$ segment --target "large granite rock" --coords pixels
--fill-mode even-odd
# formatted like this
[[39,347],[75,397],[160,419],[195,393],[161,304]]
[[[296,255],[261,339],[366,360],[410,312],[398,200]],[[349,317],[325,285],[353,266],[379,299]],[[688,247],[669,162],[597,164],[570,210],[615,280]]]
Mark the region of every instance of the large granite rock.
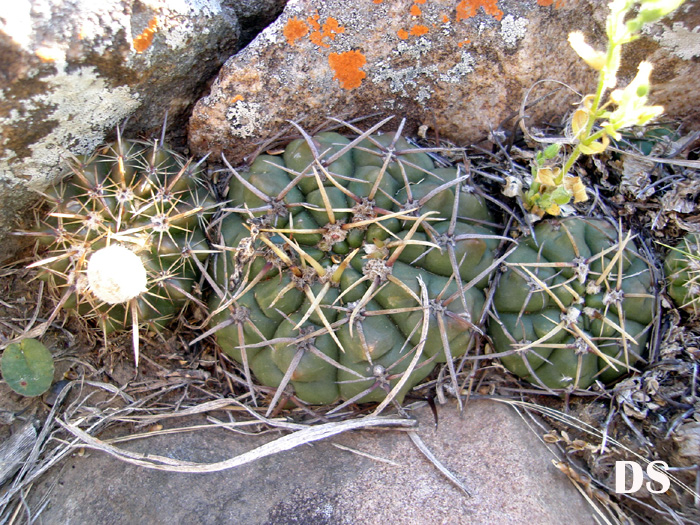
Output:
[[5,1],[0,9],[0,238],[0,261],[14,252],[5,236],[14,226],[15,214],[24,211],[37,200],[34,190],[42,191],[62,173],[66,155],[89,153],[115,133],[116,126],[125,123],[128,135],[149,137],[159,133],[167,111],[172,128],[184,137],[185,123],[194,104],[224,61],[278,14],[285,0],[249,0],[242,2],[211,0],[120,0],[57,2],[50,0]]
[[[42,501],[49,501],[41,516],[44,523],[90,523],[98,525],[113,523],[164,523],[328,524],[379,523],[418,524],[439,523],[452,524],[535,523],[544,525],[566,523],[573,525],[595,523],[593,511],[566,476],[552,465],[553,454],[515,411],[497,402],[479,401],[469,403],[461,416],[454,403],[440,408],[438,429],[427,406],[414,413],[420,424],[419,435],[428,448],[471,492],[470,498],[451,483],[423,456],[403,431],[347,433],[256,461],[231,470],[207,474],[179,474],[148,470],[121,462],[100,452],[89,451],[83,458],[77,456],[60,465],[32,489],[28,507],[35,510]],[[221,429],[163,436],[120,445],[130,450],[163,455],[185,461],[216,462],[241,454],[273,439],[276,435],[246,436]]]
[[[478,141],[518,109],[528,88],[541,79],[556,79],[583,93],[595,89],[596,76],[568,46],[567,33],[576,29],[586,33],[593,44],[603,48],[608,3],[597,0],[353,0],[291,0],[280,17],[241,52],[230,59],[222,69],[209,94],[197,103],[190,124],[190,144],[195,154],[226,152],[232,162],[239,162],[265,140],[290,128],[288,120],[297,121],[309,130],[324,123],[327,116],[347,119],[375,114],[395,114],[409,119],[409,130],[425,124],[444,137],[463,144]],[[644,37],[628,46],[619,78],[625,84],[634,77],[639,60],[650,59],[656,66],[652,79],[652,102],[665,105],[668,115],[694,125],[700,123],[700,110],[692,94],[700,90],[700,1],[688,0],[672,17],[649,28]],[[536,125],[546,118],[561,116],[577,98],[566,89],[528,110],[528,123]],[[550,83],[535,88],[529,100],[561,85]]]

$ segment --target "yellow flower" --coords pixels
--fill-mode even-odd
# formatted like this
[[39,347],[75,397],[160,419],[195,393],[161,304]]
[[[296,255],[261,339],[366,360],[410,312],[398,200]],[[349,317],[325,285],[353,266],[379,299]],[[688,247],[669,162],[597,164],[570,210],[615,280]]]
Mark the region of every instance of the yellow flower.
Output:
[[638,65],[638,72],[634,79],[627,87],[613,91],[610,95],[611,100],[618,105],[616,110],[606,115],[609,120],[603,124],[603,128],[616,139],[620,139],[617,130],[629,127],[643,125],[663,112],[664,108],[660,106],[647,106],[649,87],[649,78],[653,67],[651,63],[644,61]]
[[602,70],[606,63],[606,57],[605,53],[596,50],[587,43],[586,43],[584,34],[579,31],[569,33],[568,40],[571,46],[574,50],[589,66],[598,71]]
[[601,141],[594,141],[590,143],[586,144],[582,142],[578,144],[579,149],[583,154],[588,155],[593,155],[601,153],[606,150],[610,142],[607,134],[603,134]]
[[561,214],[561,210],[559,206],[555,203],[553,203],[544,211],[547,213],[553,216],[557,216]]
[[575,203],[588,201],[588,198],[585,187],[579,176],[573,177],[564,177],[564,185],[567,190],[573,194],[574,202]]
[[550,168],[541,168],[537,170],[537,175],[534,181],[546,186],[554,186],[557,184],[555,180],[560,174],[560,168],[554,168],[554,171]]

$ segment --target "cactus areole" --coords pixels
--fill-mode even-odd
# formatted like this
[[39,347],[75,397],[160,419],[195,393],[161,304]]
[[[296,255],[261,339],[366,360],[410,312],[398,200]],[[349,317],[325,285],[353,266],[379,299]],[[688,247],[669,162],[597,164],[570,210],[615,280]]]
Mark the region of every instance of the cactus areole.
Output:
[[655,314],[655,300],[654,281],[649,263],[639,254],[632,235],[624,234],[606,220],[573,217],[566,219],[545,221],[534,227],[534,236],[520,241],[518,247],[508,258],[495,290],[488,331],[504,365],[514,373],[535,385],[551,389],[586,389],[596,381],[606,384],[632,369],[644,354]]
[[440,363],[446,363],[456,387],[453,358],[466,352],[484,303],[482,289],[488,281],[498,241],[491,216],[483,199],[473,192],[463,171],[454,167],[438,167],[429,154],[394,133],[371,135],[369,131],[351,139],[330,131],[292,141],[281,155],[261,155],[242,173],[233,170],[229,191],[230,207],[221,225],[221,244],[226,251],[213,267],[219,290],[211,296],[212,328],[223,351],[242,364],[252,389],[252,378],[274,390],[273,406],[283,391],[309,404],[328,404],[340,399],[353,402],[384,401],[389,393],[398,401]]

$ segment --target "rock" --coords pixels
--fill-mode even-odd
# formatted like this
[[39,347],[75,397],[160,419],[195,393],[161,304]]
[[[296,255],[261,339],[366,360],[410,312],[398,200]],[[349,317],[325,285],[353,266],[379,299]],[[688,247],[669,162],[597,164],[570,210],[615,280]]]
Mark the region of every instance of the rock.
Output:
[[[37,201],[35,191],[42,191],[63,173],[65,156],[89,153],[115,133],[116,126],[126,122],[126,134],[151,138],[159,133],[167,111],[174,135],[184,136],[184,125],[191,109],[223,62],[240,47],[240,35],[248,37],[281,9],[285,0],[252,0],[224,3],[219,0],[183,0],[179,2],[123,0],[60,2],[48,0],[14,2],[12,9],[0,12],[0,130],[0,241],[12,227],[16,212],[25,211]],[[13,250],[5,239],[0,261],[11,255]],[[238,14],[251,27],[241,28]]]
[[[515,115],[527,90],[540,79],[560,80],[583,94],[596,88],[596,76],[570,48],[566,37],[571,30],[583,30],[593,45],[603,48],[607,3],[594,0],[541,0],[526,3],[519,0],[357,0],[350,5],[344,0],[291,0],[280,17],[243,50],[229,60],[222,69],[209,94],[197,103],[189,125],[190,145],[197,154],[225,152],[231,162],[239,162],[267,140],[292,129],[287,121],[293,120],[310,129],[327,124],[327,116],[348,119],[376,114],[408,117],[409,132],[425,124],[441,136],[465,145],[484,139],[506,119]],[[639,61],[649,59],[656,65],[652,80],[652,103],[666,105],[667,117],[683,119],[688,125],[700,123],[700,110],[690,94],[700,89],[699,0],[688,0],[672,17],[649,28],[643,37],[627,46],[619,78],[622,85],[634,78]],[[527,110],[529,125],[537,125],[547,118],[561,117],[577,99],[566,89]],[[531,92],[529,101],[561,85],[547,82]],[[518,118],[513,118],[504,127],[511,130]]]
[[676,445],[676,450],[674,453],[674,464],[684,466],[698,465],[700,462],[700,421],[692,421],[682,424],[673,434],[673,440]]
[[[48,474],[30,493],[29,509],[37,509],[42,497],[50,501],[42,516],[45,523],[232,523],[271,524],[302,523],[324,524],[379,523],[485,523],[594,524],[593,511],[567,478],[551,464],[552,454],[515,411],[502,404],[485,400],[469,403],[461,417],[454,403],[439,408],[439,425],[436,431],[431,413],[427,406],[416,411],[423,442],[472,493],[470,498],[453,485],[420,453],[405,433],[368,431],[343,434],[229,470],[208,474],[179,474],[148,470],[121,462],[101,452],[90,451],[83,457],[75,456]],[[218,429],[160,436],[118,445],[127,449],[198,462],[214,462],[236,456],[276,437],[269,434],[253,437]],[[348,448],[381,459],[374,459],[351,452]]]
[[239,46],[244,47],[280,14],[287,0],[223,0],[222,4],[232,9],[235,13],[238,19],[241,31],[239,39]]

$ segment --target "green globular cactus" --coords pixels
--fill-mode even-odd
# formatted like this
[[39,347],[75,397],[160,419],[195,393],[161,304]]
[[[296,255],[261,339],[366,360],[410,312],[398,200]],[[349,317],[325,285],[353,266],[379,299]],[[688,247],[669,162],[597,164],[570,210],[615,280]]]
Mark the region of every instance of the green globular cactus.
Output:
[[136,358],[138,364],[137,324],[146,324],[150,329],[160,330],[178,315],[192,295],[192,289],[200,274],[200,263],[209,252],[202,225],[213,212],[215,202],[200,177],[199,169],[159,143],[124,140],[120,137],[118,141],[99,150],[93,156],[73,158],[70,164],[72,177],[49,191],[46,196],[51,208],[47,215],[39,217],[33,235],[38,238],[38,251],[42,259],[32,265],[42,268],[41,276],[60,297],[59,306],[88,319],[94,319],[105,334],[133,327]]
[[470,189],[462,172],[455,167],[437,167],[429,154],[409,144],[398,132],[373,136],[367,131],[353,140],[332,131],[290,142],[281,156],[260,155],[244,173],[233,171],[228,195],[231,207],[221,224],[221,243],[226,252],[214,266],[217,289],[210,297],[211,329],[224,352],[242,364],[252,390],[252,375],[262,384],[277,389],[270,405],[271,410],[284,389],[308,404],[330,404],[341,398],[349,402],[374,402],[394,399],[399,400],[440,363],[447,363],[456,388],[456,376],[452,359],[467,351],[475,324],[479,319],[485,299],[481,290],[488,282],[498,239],[485,201]]
[[534,236],[520,241],[518,247],[509,255],[495,290],[488,328],[495,352],[510,371],[531,383],[549,389],[586,389],[596,381],[609,383],[630,370],[643,355],[655,315],[654,279],[649,264],[638,252],[634,245],[632,236],[622,234],[611,224],[604,220],[574,217],[540,223],[534,229]]
[[688,233],[675,248],[671,248],[664,262],[664,268],[667,280],[667,293],[673,300],[676,306],[696,316],[700,313],[700,233]]

